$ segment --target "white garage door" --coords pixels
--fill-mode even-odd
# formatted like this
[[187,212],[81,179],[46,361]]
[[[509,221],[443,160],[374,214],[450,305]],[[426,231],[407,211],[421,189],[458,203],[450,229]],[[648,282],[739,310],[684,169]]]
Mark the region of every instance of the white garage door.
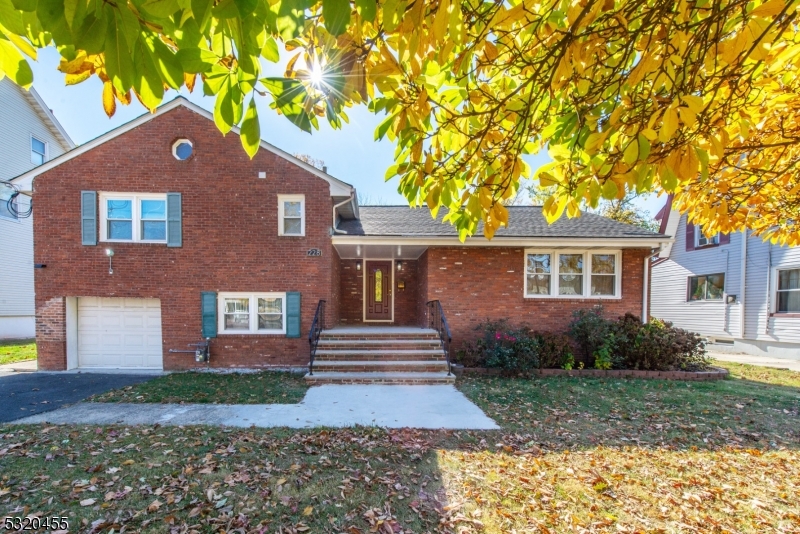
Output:
[[162,369],[161,309],[159,299],[105,298],[78,298],[78,366],[85,368],[137,368]]

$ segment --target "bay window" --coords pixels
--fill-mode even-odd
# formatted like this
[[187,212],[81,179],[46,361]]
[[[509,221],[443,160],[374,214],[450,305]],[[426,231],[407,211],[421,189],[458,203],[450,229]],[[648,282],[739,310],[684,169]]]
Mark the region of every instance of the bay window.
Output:
[[619,270],[621,262],[621,251],[548,250],[529,249],[525,250],[525,298],[620,298],[621,282]]

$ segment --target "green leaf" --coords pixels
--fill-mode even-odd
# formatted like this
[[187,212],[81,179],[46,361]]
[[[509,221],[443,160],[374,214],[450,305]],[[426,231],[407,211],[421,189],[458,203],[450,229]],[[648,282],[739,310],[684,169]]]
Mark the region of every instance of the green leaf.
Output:
[[153,34],[147,34],[146,42],[152,53],[154,58],[156,67],[160,75],[163,82],[173,89],[178,89],[184,84],[184,70],[175,53],[161,41],[158,37]]
[[282,39],[286,41],[290,40],[299,36],[304,26],[305,20],[305,7],[296,2],[284,0],[275,4],[270,7],[270,12],[276,15],[275,22],[275,26]]
[[322,0],[322,16],[325,20],[325,28],[333,35],[339,36],[344,33],[350,21],[350,0]]
[[237,17],[239,16],[239,12],[235,0],[222,0],[213,8],[212,13],[214,16],[220,19],[225,19]]
[[258,0],[234,0],[239,13],[240,17],[243,18],[251,14],[255,9],[258,3]]
[[[74,26],[76,12],[79,10],[79,6],[85,5],[85,0],[64,0],[64,12],[67,23],[71,28]],[[1,5],[4,0],[0,0],[0,5]],[[78,20],[78,24],[82,21]]]
[[33,79],[33,74],[30,66],[27,61],[16,47],[9,41],[0,35],[0,80],[6,75],[18,85],[26,89],[31,86]]
[[14,5],[15,9],[25,12],[32,12],[36,11],[37,5],[37,0],[11,0],[12,4]]
[[117,20],[118,31],[120,30],[123,32],[128,48],[132,50],[139,39],[139,35],[141,30],[138,19],[132,11],[123,5],[123,7],[119,7],[115,12],[115,16]]
[[390,32],[395,30],[399,26],[405,7],[405,2],[402,0],[386,0],[383,6],[383,24],[386,30]]
[[214,0],[191,0],[191,8],[193,16],[199,28],[204,29],[211,16]]
[[276,41],[272,36],[268,36],[264,45],[261,52],[262,57],[263,57],[269,61],[276,63],[280,61],[280,55],[278,45]]
[[638,159],[641,161],[646,161],[650,154],[651,146],[649,141],[643,134],[639,133],[638,136],[639,152]]
[[376,0],[355,0],[356,8],[359,15],[363,20],[370,22],[374,21],[377,13],[377,4]]
[[109,20],[106,37],[105,58],[105,63],[107,74],[115,88],[120,93],[125,93],[132,87],[133,81],[133,62],[124,36],[121,31],[117,28],[116,19]]
[[152,16],[159,18],[167,18],[173,15],[179,8],[178,0],[148,0],[141,5],[141,9]]
[[312,129],[312,120],[305,111],[303,104],[307,96],[306,90],[302,83],[296,80],[283,78],[265,78],[260,81],[272,95],[275,100],[274,104],[281,112],[285,116],[294,124],[306,132],[311,133]]
[[240,136],[242,144],[245,150],[252,159],[258,151],[260,144],[260,127],[255,100],[255,97],[251,99],[244,117],[240,131]]
[[46,28],[56,42],[62,46],[73,43],[72,33],[64,15],[64,5],[63,0],[38,0],[36,12],[39,20],[43,28]]
[[623,160],[627,165],[631,165],[638,160],[639,151],[639,147],[636,139],[632,139],[629,143],[624,152],[623,156]]
[[86,51],[89,54],[96,54],[103,51],[103,46],[105,42],[107,22],[105,18],[105,10],[100,10],[92,14],[87,15],[83,20],[79,29],[75,33],[75,46]]
[[618,188],[615,182],[608,178],[602,186],[602,195],[604,199],[610,200],[616,198],[618,192]]
[[198,48],[183,48],[175,54],[176,59],[179,61],[185,72],[192,73],[202,73],[207,72],[219,61],[219,57],[211,51]]
[[11,0],[0,0],[0,24],[7,30],[18,35],[26,35],[26,29],[23,23],[22,15],[12,3]]
[[153,111],[161,103],[163,96],[163,85],[162,80],[148,46],[142,37],[136,44],[134,48],[133,62],[134,68],[136,74],[134,78],[133,87],[143,103],[149,110]]
[[216,97],[214,112],[214,120],[216,125],[223,135],[227,134],[233,126],[234,117],[230,78],[228,78],[221,88]]

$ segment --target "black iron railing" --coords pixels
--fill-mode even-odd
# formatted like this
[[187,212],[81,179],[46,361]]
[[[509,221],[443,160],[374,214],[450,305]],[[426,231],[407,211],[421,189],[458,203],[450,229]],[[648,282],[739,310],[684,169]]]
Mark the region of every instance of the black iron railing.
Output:
[[315,315],[312,323],[308,338],[310,346],[309,375],[313,375],[313,365],[321,332],[325,327],[325,314],[326,300],[320,300],[316,309]]
[[450,346],[452,340],[450,330],[439,299],[427,302],[428,312],[428,319],[429,327],[437,331],[439,335],[445,354],[447,363],[448,375],[449,377],[451,374]]

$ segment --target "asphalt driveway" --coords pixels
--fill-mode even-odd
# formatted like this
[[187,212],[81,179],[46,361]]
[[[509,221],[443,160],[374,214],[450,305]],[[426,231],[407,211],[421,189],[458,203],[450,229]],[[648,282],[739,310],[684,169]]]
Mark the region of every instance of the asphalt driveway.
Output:
[[147,381],[158,376],[153,374],[147,375],[86,373],[46,373],[27,372],[23,373],[0,374],[0,423],[12,421],[24,417],[53,410],[82,400],[92,395]]

